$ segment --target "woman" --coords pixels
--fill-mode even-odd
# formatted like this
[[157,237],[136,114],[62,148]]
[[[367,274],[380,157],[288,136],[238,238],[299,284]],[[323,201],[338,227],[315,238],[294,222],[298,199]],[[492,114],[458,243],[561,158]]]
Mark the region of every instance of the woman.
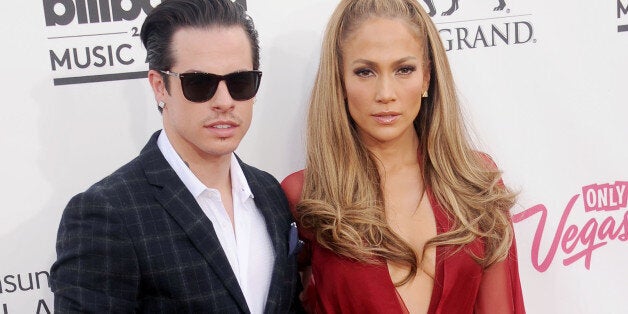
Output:
[[290,175],[282,183],[307,244],[301,258],[305,288],[302,299],[309,311],[322,313],[524,313],[509,209],[514,203],[515,196],[501,183],[501,175],[488,156],[473,150],[465,132],[446,55],[436,28],[416,0],[342,0],[332,15],[325,34],[318,73],[311,99],[308,117],[306,170]]

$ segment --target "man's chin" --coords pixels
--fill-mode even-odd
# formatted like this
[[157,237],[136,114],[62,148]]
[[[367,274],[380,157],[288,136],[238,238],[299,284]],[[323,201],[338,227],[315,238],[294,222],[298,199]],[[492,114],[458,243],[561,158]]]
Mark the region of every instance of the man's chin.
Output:
[[211,143],[206,143],[201,151],[208,156],[213,156],[218,157],[222,156],[229,155],[235,151],[239,145],[240,141],[233,138],[218,138],[211,141]]

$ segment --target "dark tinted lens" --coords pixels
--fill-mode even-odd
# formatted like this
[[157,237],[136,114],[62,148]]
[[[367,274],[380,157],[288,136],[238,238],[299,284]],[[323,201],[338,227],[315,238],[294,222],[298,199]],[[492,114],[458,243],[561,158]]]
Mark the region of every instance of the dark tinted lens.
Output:
[[181,75],[182,90],[185,97],[192,102],[204,102],[212,98],[217,88],[219,80],[219,77],[215,75],[204,73],[186,73]]
[[241,101],[250,99],[254,97],[258,90],[261,76],[261,72],[257,71],[248,71],[244,72],[239,72],[228,74],[225,78],[226,83],[230,94],[233,99]]

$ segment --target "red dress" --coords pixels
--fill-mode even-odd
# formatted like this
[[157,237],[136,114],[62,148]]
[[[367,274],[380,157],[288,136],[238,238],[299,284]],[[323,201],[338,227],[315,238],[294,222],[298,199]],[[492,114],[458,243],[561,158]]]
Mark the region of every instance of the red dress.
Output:
[[[300,237],[307,243],[299,259],[301,267],[312,266],[312,280],[305,290],[303,298],[304,307],[311,313],[407,313],[407,309],[400,298],[392,281],[385,260],[377,264],[365,264],[339,255],[319,245],[303,228],[299,228]],[[469,256],[468,249],[482,257],[484,249],[481,239],[477,239],[453,255],[448,253],[446,247],[440,246],[436,248],[436,273],[428,313],[454,314],[459,313],[525,313],[518,271],[516,248],[514,240],[506,259],[485,270]],[[282,183],[292,211],[296,217],[295,206],[300,199],[303,182],[303,170],[289,175]],[[438,234],[448,231],[451,226],[445,212],[428,189],[429,200],[436,220]]]

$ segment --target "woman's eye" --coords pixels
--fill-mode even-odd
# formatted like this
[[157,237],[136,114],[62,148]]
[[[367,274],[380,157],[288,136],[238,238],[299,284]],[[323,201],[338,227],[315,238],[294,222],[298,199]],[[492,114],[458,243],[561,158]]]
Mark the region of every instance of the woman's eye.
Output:
[[360,77],[367,77],[372,75],[374,73],[369,69],[356,69],[354,72],[354,74]]
[[416,69],[416,67],[412,66],[403,66],[405,67],[401,67],[397,72],[402,75],[405,75],[413,73]]

